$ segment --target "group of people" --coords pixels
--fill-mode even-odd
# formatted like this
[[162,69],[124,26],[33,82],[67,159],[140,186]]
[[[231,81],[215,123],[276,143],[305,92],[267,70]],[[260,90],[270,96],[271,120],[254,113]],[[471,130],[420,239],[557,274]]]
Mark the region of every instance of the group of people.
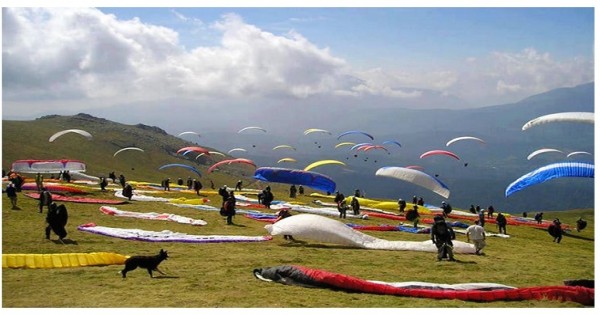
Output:
[[336,203],[339,214],[339,218],[345,219],[346,217],[347,210],[352,209],[354,215],[360,215],[360,202],[356,193],[353,196],[350,203],[350,206],[347,205],[346,198],[343,193],[336,191],[336,194],[334,198],[334,202]]

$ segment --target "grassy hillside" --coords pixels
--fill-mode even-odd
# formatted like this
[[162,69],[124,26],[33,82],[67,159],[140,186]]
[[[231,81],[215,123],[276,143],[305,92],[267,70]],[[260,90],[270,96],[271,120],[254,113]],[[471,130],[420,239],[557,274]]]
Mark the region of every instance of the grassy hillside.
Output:
[[[2,253],[83,253],[105,251],[128,255],[154,255],[163,247],[172,256],[160,266],[169,276],[151,279],[145,270],[133,270],[124,281],[117,273],[123,266],[88,267],[56,269],[2,269],[2,306],[6,308],[37,307],[99,307],[258,308],[326,307],[337,308],[516,307],[557,308],[582,306],[573,302],[540,301],[476,303],[453,300],[436,300],[365,294],[353,294],[323,289],[312,289],[258,281],[252,274],[253,269],[293,264],[336,272],[366,279],[392,282],[419,281],[442,283],[494,282],[517,287],[560,285],[567,279],[594,279],[594,209],[581,209],[547,214],[548,220],[557,217],[564,223],[572,225],[581,216],[588,221],[588,227],[579,233],[574,231],[565,236],[560,244],[555,244],[545,230],[522,226],[508,226],[509,239],[490,237],[483,256],[457,254],[458,263],[437,262],[434,253],[358,249],[306,240],[302,243],[290,243],[279,236],[270,241],[257,243],[220,243],[206,244],[141,242],[114,238],[78,231],[77,226],[90,222],[103,226],[160,231],[166,230],[201,235],[266,235],[265,223],[237,215],[234,219],[235,225],[226,225],[224,219],[216,212],[177,207],[160,202],[131,202],[117,207],[123,210],[142,212],[173,213],[209,222],[206,226],[196,227],[184,224],[108,216],[98,211],[99,205],[66,203],[70,215],[67,227],[69,241],[66,245],[44,239],[45,215],[37,212],[37,201],[19,194],[19,210],[12,210],[6,194],[2,194]],[[86,161],[90,175],[104,175],[113,170],[132,180],[157,182],[166,177],[174,178],[191,176],[190,171],[173,169],[163,172],[157,170],[161,164],[184,162],[173,152],[191,143],[161,133],[158,129],[145,126],[127,126],[80,115],[73,117],[58,117],[39,119],[33,122],[3,122],[3,168],[8,170],[13,160],[33,158],[71,158]],[[233,185],[239,177],[250,183],[249,177],[242,177],[242,173],[252,174],[247,167],[233,165],[229,168],[210,175],[216,185]],[[383,239],[425,241],[429,235],[396,232],[369,232],[364,233]],[[78,135],[66,135],[49,144],[49,136],[58,130],[80,128],[94,134],[91,142]],[[385,219],[371,218],[367,221],[347,218],[344,222],[373,225],[398,223]],[[112,191],[102,192],[93,186],[88,188],[90,197],[116,199]],[[276,200],[287,200],[287,186],[272,185]],[[115,151],[126,146],[135,146],[145,149],[144,153],[134,151],[112,158]],[[153,196],[197,198],[187,192],[156,192]],[[218,206],[219,200],[210,189],[205,189],[201,197],[210,199],[209,205]],[[206,169],[213,161],[201,159],[199,167],[203,174],[203,185],[207,187]],[[296,202],[311,204],[314,197],[302,196]],[[488,231],[496,232],[496,226],[485,225]],[[459,234],[456,239],[466,242],[466,237]]]
[[[115,175],[123,174],[127,180],[158,182],[165,178],[170,178],[174,182],[179,176],[185,180],[188,176],[197,177],[195,173],[183,168],[168,168],[161,171],[158,167],[170,163],[180,163],[196,167],[203,175],[201,182],[208,188],[211,179],[217,187],[225,184],[232,186],[241,178],[247,185],[252,182],[253,169],[248,166],[231,165],[209,174],[206,171],[208,167],[224,158],[218,155],[197,157],[198,153],[191,153],[184,156],[176,153],[180,148],[198,145],[166,133],[160,128],[141,124],[135,125],[125,125],[83,114],[72,116],[47,116],[31,121],[2,121],[2,169],[9,171],[14,161],[22,159],[73,159],[83,161],[87,168],[86,174],[97,176],[108,176],[108,172],[115,171]],[[65,134],[51,143],[48,140],[53,133],[66,129],[82,129],[89,132],[94,137],[91,141],[75,133]],[[133,151],[125,151],[113,157],[117,150],[131,146],[141,148],[145,152]],[[207,147],[211,152],[216,150]]]

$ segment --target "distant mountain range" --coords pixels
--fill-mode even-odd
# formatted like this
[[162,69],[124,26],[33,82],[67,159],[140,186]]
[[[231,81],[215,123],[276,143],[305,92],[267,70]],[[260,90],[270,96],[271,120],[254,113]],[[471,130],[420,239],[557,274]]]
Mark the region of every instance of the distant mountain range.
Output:
[[[375,176],[375,171],[382,166],[396,166],[419,165],[429,174],[434,175],[448,186],[451,192],[449,201],[454,207],[467,209],[471,204],[484,206],[493,205],[498,210],[514,213],[589,208],[594,207],[594,184],[592,179],[570,178],[556,179],[504,197],[504,189],[518,177],[543,165],[567,160],[566,154],[574,151],[594,152],[594,126],[587,124],[565,123],[549,124],[521,131],[523,124],[536,117],[557,112],[594,112],[594,82],[570,88],[563,88],[532,96],[516,103],[479,108],[454,110],[446,109],[425,110],[411,109],[375,102],[366,106],[346,106],[333,100],[325,106],[310,106],[298,109],[299,104],[287,104],[263,113],[245,113],[239,109],[221,108],[212,112],[205,110],[195,116],[182,114],[180,125],[191,126],[189,122],[196,121],[194,130],[201,133],[201,138],[176,139],[177,133],[169,135],[168,129],[179,129],[172,125],[153,127],[147,126],[142,113],[138,113],[138,129],[133,130],[129,126],[83,114],[77,115],[78,121],[87,119],[107,137],[106,130],[121,130],[126,133],[111,132],[104,150],[112,150],[124,145],[141,144],[131,133],[143,128],[145,145],[154,144],[162,149],[151,154],[149,159],[163,163],[187,160],[205,170],[209,161],[173,155],[164,158],[157,155],[191,142],[226,153],[233,148],[243,148],[247,151],[233,156],[253,159],[257,165],[300,168],[320,159],[335,159],[346,163],[345,168],[338,165],[322,166],[313,170],[331,176],[336,182],[339,190],[348,195],[356,189],[362,189],[368,197],[409,199],[414,195],[423,196],[427,203],[439,205],[444,198],[418,186],[397,180]],[[402,147],[386,145],[387,151],[351,152],[348,146],[333,148],[341,141],[381,143],[386,140],[397,140]],[[243,124],[265,127],[269,132],[245,132],[216,127],[226,125],[230,128],[244,116]],[[12,121],[3,121],[3,164],[7,165],[7,146],[11,144],[10,151],[18,147],[6,132],[5,124],[13,125]],[[27,152],[44,152],[48,135],[29,135],[39,140],[28,144]],[[436,156],[420,159],[421,153],[435,149],[449,150],[461,157],[460,161],[444,156]],[[527,161],[528,154],[540,148],[554,148],[566,153],[545,153]],[[461,141],[446,147],[446,142],[458,136],[475,136],[487,142]],[[337,140],[339,134],[349,130],[361,130],[373,135],[374,141],[362,135],[347,135]],[[331,134],[315,133],[304,136],[302,131],[308,128],[321,128],[329,130]],[[61,127],[74,129],[63,116],[55,116]],[[593,163],[593,157],[580,155],[570,159]],[[294,157],[298,163],[276,163],[282,157]],[[272,148],[282,144],[292,145],[296,150]],[[98,168],[103,172],[112,167],[108,164]],[[40,127],[31,133],[49,132]],[[18,158],[12,151],[8,158]],[[222,113],[228,110],[233,111],[229,116]],[[148,173],[157,168],[153,164]],[[30,122],[13,122],[18,125]],[[147,117],[152,122],[157,117]]]

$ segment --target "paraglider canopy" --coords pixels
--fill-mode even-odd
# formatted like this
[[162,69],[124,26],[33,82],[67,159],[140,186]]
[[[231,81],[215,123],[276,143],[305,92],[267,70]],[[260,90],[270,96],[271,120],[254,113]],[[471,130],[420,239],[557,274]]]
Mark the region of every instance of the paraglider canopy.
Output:
[[374,137],[371,135],[365,132],[357,130],[350,130],[352,131],[347,131],[340,134],[337,138],[338,140],[342,137],[346,135],[355,134],[364,135],[368,137],[372,140],[374,140]]
[[565,152],[556,149],[548,148],[542,148],[544,149],[540,149],[533,152],[527,157],[527,160],[531,160],[534,157],[540,154],[545,153],[552,152],[563,153]]
[[561,113],[557,113],[546,115],[541,116],[536,118],[529,121],[523,125],[522,130],[524,131],[532,127],[537,126],[542,124],[558,122],[566,122],[587,123],[594,124],[594,112],[563,112]]
[[161,170],[168,168],[174,167],[178,167],[185,168],[195,173],[200,177],[201,177],[201,175],[200,171],[193,167],[188,165],[182,164],[172,163],[174,164],[166,164],[158,168]]
[[86,166],[83,162],[76,160],[70,160],[66,159],[58,160],[31,160],[18,160],[14,162],[11,167],[11,170],[18,173],[56,173],[61,171],[80,172],[86,172]]
[[446,146],[449,146],[454,143],[458,141],[467,140],[473,140],[478,141],[483,144],[485,144],[485,141],[479,138],[471,136],[460,136],[462,137],[457,137],[453,139],[452,139],[446,143]]
[[436,178],[418,170],[400,167],[382,167],[376,171],[375,175],[389,177],[409,182],[416,185],[426,188],[446,198],[449,198],[450,192],[447,186]]
[[210,153],[207,149],[197,146],[189,146],[191,147],[186,147],[179,149],[176,153],[178,154],[182,152],[186,152],[184,154],[188,153],[189,152],[194,152],[203,153],[207,155],[210,155]]
[[420,157],[421,159],[429,156],[438,155],[446,155],[454,158],[458,160],[460,160],[460,158],[455,154],[449,151],[443,150],[432,150],[422,154]]
[[564,162],[562,163],[556,163],[547,165],[539,168],[522,176],[510,184],[508,186],[505,191],[505,196],[507,197],[516,192],[524,189],[530,186],[538,184],[553,179],[563,177],[575,177],[594,178],[594,164],[575,162]]
[[329,164],[336,164],[345,166],[346,164],[343,162],[336,160],[322,160],[312,163],[304,168],[304,171],[308,171],[316,167]]
[[123,148],[117,151],[113,154],[113,158],[114,157],[118,154],[124,151],[131,150],[135,150],[137,151],[144,152],[144,150],[140,148],[136,147],[125,147],[127,148]]
[[238,133],[241,133],[248,130],[258,130],[260,131],[267,132],[267,130],[261,127],[253,126],[248,126],[250,127],[245,127],[239,130]]
[[324,191],[330,193],[334,193],[337,184],[329,177],[319,173],[294,169],[271,167],[261,167],[255,170],[254,178],[262,181],[301,185],[313,188],[314,189]]
[[65,130],[57,132],[54,134],[49,138],[49,142],[53,142],[55,140],[59,137],[65,134],[70,133],[76,133],[81,135],[85,137],[89,140],[92,140],[92,135],[88,132],[84,130],[76,129],[69,129]]

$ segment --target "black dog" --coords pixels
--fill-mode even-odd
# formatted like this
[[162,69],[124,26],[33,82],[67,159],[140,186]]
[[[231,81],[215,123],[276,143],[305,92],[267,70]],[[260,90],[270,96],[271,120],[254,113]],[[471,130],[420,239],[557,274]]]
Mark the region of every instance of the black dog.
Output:
[[151,277],[153,277],[152,271],[156,271],[163,275],[166,274],[158,269],[158,265],[169,257],[166,250],[161,249],[158,255],[150,256],[133,256],[125,260],[125,267],[120,273],[124,279],[126,276],[127,272],[135,269],[138,267],[142,268],[146,268]]

